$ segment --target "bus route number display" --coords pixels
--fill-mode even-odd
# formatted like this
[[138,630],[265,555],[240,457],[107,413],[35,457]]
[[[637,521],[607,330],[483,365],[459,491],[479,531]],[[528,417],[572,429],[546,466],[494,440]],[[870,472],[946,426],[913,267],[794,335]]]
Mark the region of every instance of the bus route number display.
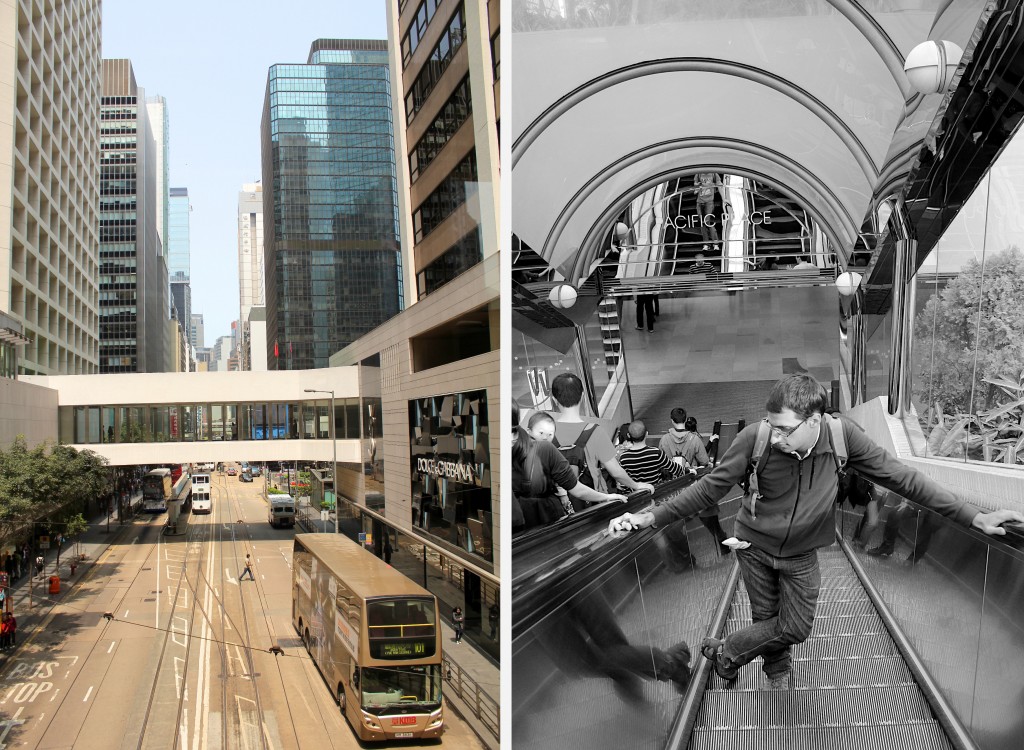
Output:
[[406,641],[399,641],[371,643],[371,650],[378,651],[373,657],[381,659],[399,659],[416,658],[431,655],[432,649],[428,653],[428,641]]

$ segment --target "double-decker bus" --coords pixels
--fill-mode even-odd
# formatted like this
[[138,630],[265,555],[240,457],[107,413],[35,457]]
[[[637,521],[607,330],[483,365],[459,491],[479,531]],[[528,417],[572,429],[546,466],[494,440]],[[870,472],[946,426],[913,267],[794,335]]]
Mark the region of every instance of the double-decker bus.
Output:
[[212,512],[211,486],[211,476],[207,473],[197,473],[192,476],[192,513],[197,514],[208,514]]
[[441,632],[437,601],[433,595],[349,539],[335,534],[296,534],[293,551],[293,623],[342,711],[360,739],[438,738],[443,733]]
[[144,506],[144,512],[153,513],[161,513],[167,511],[167,503],[177,500],[182,503],[183,509],[191,506],[191,478],[188,473],[180,472],[179,466],[179,476],[175,481],[170,468],[159,468],[151,470],[143,477],[142,486]]

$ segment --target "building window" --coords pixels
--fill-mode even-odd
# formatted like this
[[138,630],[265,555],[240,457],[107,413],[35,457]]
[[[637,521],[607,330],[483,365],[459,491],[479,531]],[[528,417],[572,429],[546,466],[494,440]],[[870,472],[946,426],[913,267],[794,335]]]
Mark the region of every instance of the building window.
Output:
[[477,175],[475,152],[471,151],[463,161],[459,163],[438,187],[424,200],[413,214],[414,240],[417,244],[466,201],[468,183],[476,183]]
[[406,97],[406,110],[407,124],[411,123],[414,118],[450,63],[465,38],[465,13],[461,5],[449,21],[448,25],[417,78],[412,85]]
[[500,30],[491,39],[492,68],[493,78],[497,82],[500,78]]
[[409,156],[411,182],[415,182],[420,174],[433,160],[461,127],[472,111],[468,75],[456,89],[413,149]]
[[417,276],[418,299],[421,300],[481,261],[482,257],[479,228],[477,228],[463,237],[454,245],[420,271]]
[[438,5],[441,0],[422,0],[414,14],[408,30],[402,40],[403,68],[407,66],[412,54],[414,53],[425,34],[428,26],[433,17]]

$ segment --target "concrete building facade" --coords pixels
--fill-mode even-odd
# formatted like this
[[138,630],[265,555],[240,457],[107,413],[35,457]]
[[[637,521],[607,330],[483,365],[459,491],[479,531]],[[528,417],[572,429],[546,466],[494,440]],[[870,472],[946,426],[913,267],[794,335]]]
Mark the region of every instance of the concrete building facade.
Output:
[[29,340],[19,356],[20,373],[75,374],[99,371],[99,256],[98,252],[99,134],[96,128],[100,97],[100,1],[92,0],[69,4],[43,0],[6,0],[0,3],[0,310],[20,321]]

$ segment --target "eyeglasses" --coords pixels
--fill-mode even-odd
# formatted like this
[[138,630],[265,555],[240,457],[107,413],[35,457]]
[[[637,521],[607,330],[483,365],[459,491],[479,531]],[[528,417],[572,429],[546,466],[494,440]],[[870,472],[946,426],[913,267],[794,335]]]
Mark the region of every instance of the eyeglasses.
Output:
[[803,419],[796,425],[790,428],[782,428],[772,425],[766,417],[762,420],[769,426],[772,433],[779,437],[784,439],[789,437],[805,423],[810,417]]

